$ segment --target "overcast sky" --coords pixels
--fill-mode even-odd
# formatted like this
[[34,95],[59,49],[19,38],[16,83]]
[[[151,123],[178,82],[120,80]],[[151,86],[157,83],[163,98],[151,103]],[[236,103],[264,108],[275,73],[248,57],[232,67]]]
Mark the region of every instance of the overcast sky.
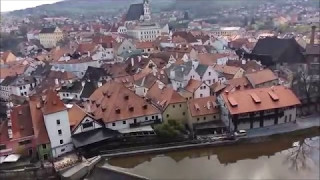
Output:
[[1,12],[6,12],[10,11],[23,9],[38,6],[44,4],[51,4],[62,0],[0,0],[1,4]]

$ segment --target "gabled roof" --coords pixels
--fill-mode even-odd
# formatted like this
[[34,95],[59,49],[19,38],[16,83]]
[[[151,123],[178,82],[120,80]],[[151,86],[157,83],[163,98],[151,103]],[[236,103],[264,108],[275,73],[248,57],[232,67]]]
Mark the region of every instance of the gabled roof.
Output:
[[65,84],[67,85],[63,85],[60,89],[59,92],[64,92],[75,93],[79,93],[81,92],[83,88],[82,83],[81,81],[74,81],[76,82]]
[[85,80],[95,81],[99,81],[100,78],[104,77],[109,76],[109,75],[105,69],[96,67],[89,66],[86,71],[86,72],[83,77],[82,79]]
[[160,110],[150,104],[144,99],[135,94],[135,93],[127,88],[121,83],[119,83],[114,81],[110,81],[105,84],[96,90],[90,97],[90,108],[96,119],[102,119],[103,122],[107,123],[116,122],[114,121],[125,120],[145,116],[155,115],[160,113]]
[[11,114],[12,130],[13,135],[13,139],[17,139],[29,136],[31,136],[33,135],[32,116],[31,118],[30,108],[29,104],[23,104],[25,105],[20,105],[12,108]]
[[42,64],[37,66],[37,68],[30,74],[33,76],[40,76],[45,77],[49,74],[52,67],[53,66],[48,63],[44,63]]
[[73,104],[72,108],[70,109],[68,109],[69,122],[71,127],[72,127],[72,131],[76,129],[76,128],[86,116],[90,116],[93,120],[94,119],[91,115],[87,114],[85,110],[80,107],[76,104]]
[[212,65],[216,64],[218,59],[227,57],[229,55],[223,54],[218,54],[204,53],[200,53],[199,55],[198,53],[198,58],[200,63],[203,64],[211,66]]
[[82,98],[89,98],[97,88],[96,84],[92,81],[88,82],[88,80],[85,84],[84,88],[83,86],[82,94],[79,96]]
[[54,32],[56,29],[56,27],[44,27],[46,28],[42,28],[42,31],[41,29],[40,34],[45,33],[54,33]]
[[231,92],[233,90],[239,90],[252,89],[252,87],[250,83],[246,77],[240,77],[242,78],[237,78],[231,79],[224,83],[226,86],[225,91],[227,91]]
[[215,65],[214,68],[216,71],[229,75],[234,75],[242,68],[233,66],[219,65]]
[[[244,113],[255,112],[265,110],[288,107],[298,105],[300,104],[300,101],[292,91],[286,87],[282,86],[275,86],[271,88],[259,88],[246,90],[234,91],[235,92],[224,93],[221,95],[231,115]],[[259,104],[255,102],[252,96],[253,93],[260,101]],[[275,96],[278,100],[273,100],[272,96]],[[233,103],[233,106],[230,104]]]
[[131,4],[128,11],[126,15],[126,21],[131,21],[140,20],[140,18],[143,14],[144,16],[144,8],[143,4]]
[[185,86],[185,90],[189,91],[189,92],[193,93],[204,83],[202,82],[194,79],[190,79],[186,87]]
[[199,64],[195,70],[198,74],[198,75],[202,77],[207,70],[208,69],[208,65]]
[[149,74],[139,79],[135,80],[134,84],[136,84],[136,85],[141,87],[150,88],[157,80],[157,79],[153,74]]
[[42,110],[44,115],[46,115],[58,112],[63,111],[67,109],[64,104],[60,99],[56,92],[53,90],[48,90],[48,92],[47,92],[43,108]]
[[[187,62],[180,65],[174,64],[172,64],[169,68],[165,69],[165,70],[169,78],[172,79],[179,81],[183,81],[184,80],[184,76],[188,75],[192,68],[192,62],[190,61]],[[170,72],[173,71],[175,72],[175,77],[171,77]]]
[[192,99],[188,101],[188,108],[192,117],[201,116],[220,113],[219,112],[219,107],[216,103],[216,97],[214,96],[210,96],[208,97]]
[[149,90],[146,96],[146,97],[152,101],[155,105],[163,110],[167,108],[166,107],[170,104],[187,102],[186,101],[186,99],[181,96],[178,92],[174,91],[175,90],[171,87],[168,87],[157,82],[153,84],[153,85]]
[[176,37],[180,37],[184,39],[189,43],[198,42],[197,38],[195,36],[194,37],[192,33],[184,31],[177,31],[172,34],[172,38]]
[[94,50],[96,46],[96,44],[94,43],[81,43],[80,45],[79,43],[77,50],[76,48],[76,52],[80,52],[81,54],[90,52],[94,51]]
[[18,77],[19,76],[7,76],[0,84],[2,86],[8,86],[12,84]]
[[33,128],[34,134],[36,138],[36,142],[38,145],[43,144],[47,144],[50,142],[46,128],[44,121],[43,114],[41,110],[42,106],[41,99],[41,97],[40,97],[32,96],[34,97],[30,97],[30,101],[29,102]]
[[274,37],[267,37],[265,38],[259,39],[257,43],[252,51],[252,54],[255,55],[258,60],[261,60],[262,64],[267,65],[271,65],[277,62],[282,62],[299,63],[303,62],[304,57],[303,56],[302,51],[303,53],[303,48],[298,44],[294,38],[288,39],[281,39]]
[[255,73],[246,74],[246,76],[250,83],[254,86],[264,83],[276,80],[279,78],[269,69],[264,69],[264,70],[253,72]]

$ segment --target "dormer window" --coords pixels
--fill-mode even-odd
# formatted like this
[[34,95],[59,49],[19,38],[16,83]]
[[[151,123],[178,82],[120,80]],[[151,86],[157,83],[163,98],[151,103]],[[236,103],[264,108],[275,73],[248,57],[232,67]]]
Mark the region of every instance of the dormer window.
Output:
[[133,112],[134,111],[134,107],[130,106],[132,107],[129,107],[129,111]]
[[127,96],[126,94],[124,97],[125,100],[128,100],[129,98],[128,94]]
[[147,109],[147,104],[145,104],[144,106],[143,104],[143,109]]
[[116,114],[120,114],[120,112],[121,112],[119,108],[116,109]]

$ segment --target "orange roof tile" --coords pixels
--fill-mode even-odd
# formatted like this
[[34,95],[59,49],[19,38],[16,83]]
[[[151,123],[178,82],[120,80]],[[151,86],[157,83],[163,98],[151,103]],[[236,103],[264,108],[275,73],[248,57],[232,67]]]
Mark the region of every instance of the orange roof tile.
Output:
[[114,121],[124,120],[150,115],[155,115],[160,113],[160,110],[148,103],[142,98],[137,95],[132,91],[128,89],[122,84],[114,81],[110,81],[105,84],[96,90],[90,97],[91,106],[90,106],[95,118],[99,119],[101,118],[105,123],[116,122]]
[[191,116],[200,116],[219,113],[219,107],[216,103],[216,97],[212,96],[207,97],[192,99],[188,101],[188,108],[191,114]]
[[36,142],[38,145],[42,144],[46,144],[50,142],[46,128],[44,121],[43,114],[41,110],[42,106],[41,99],[41,97],[40,97],[32,96],[34,97],[30,97],[29,106],[30,104],[30,109],[32,120],[33,127],[35,138],[36,136]]
[[217,54],[205,53],[201,53],[197,55],[199,56],[198,57],[200,64],[204,64],[210,66],[216,64],[218,59],[223,58],[229,56],[225,54]]
[[31,118],[30,108],[28,104],[23,104],[25,105],[20,105],[12,108],[11,114],[12,130],[13,135],[13,139],[17,139],[25,137],[32,136],[33,135],[32,116]]
[[[273,109],[278,108],[282,108],[301,104],[299,100],[296,96],[291,90],[283,86],[276,86],[272,88],[261,88],[245,90],[236,91],[222,94],[222,98],[223,98],[231,114],[239,114],[259,111]],[[270,92],[274,93],[280,99],[276,100],[273,100],[269,93]],[[237,104],[236,106],[232,106],[229,101],[228,98],[232,98]],[[256,103],[254,100],[256,95],[261,101],[260,103]],[[252,97],[252,93],[253,95],[254,97]]]
[[180,103],[186,102],[186,99],[181,96],[178,92],[174,91],[172,87],[166,87],[165,85],[163,86],[159,83],[157,82],[153,84],[153,85],[149,90],[146,96],[147,98],[151,99],[152,102],[164,110],[169,104]]
[[241,78],[237,78],[231,79],[224,83],[227,85],[227,86],[225,90],[230,92],[230,91],[234,89],[237,90],[252,89],[252,87],[250,83],[247,79],[248,78],[242,77]]
[[216,71],[221,72],[225,74],[232,75],[234,75],[242,68],[233,66],[219,65],[215,65],[214,68]]
[[203,82],[193,79],[190,79],[186,87],[185,86],[185,90],[186,90],[192,93],[196,91],[201,85]]
[[253,86],[268,82],[275,80],[279,79],[278,78],[270,69],[263,69],[265,70],[258,71],[248,74],[246,74],[246,76],[250,82]]
[[154,46],[153,42],[136,42],[135,44],[137,49],[144,49],[153,48]]
[[65,110],[67,109],[64,105],[64,104],[60,99],[56,92],[52,90],[49,90],[46,95],[46,100],[45,98],[44,106],[42,110],[44,115],[50,114]]

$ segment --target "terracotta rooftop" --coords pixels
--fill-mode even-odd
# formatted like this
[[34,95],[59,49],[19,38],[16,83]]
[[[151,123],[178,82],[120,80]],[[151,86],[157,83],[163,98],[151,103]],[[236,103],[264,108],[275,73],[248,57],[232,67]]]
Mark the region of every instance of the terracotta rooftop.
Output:
[[41,97],[40,97],[32,96],[34,97],[30,97],[30,99],[29,103],[32,120],[32,122],[35,138],[36,136],[36,142],[38,145],[42,144],[46,144],[50,142],[46,128],[44,121],[43,114],[41,110],[42,106]]
[[71,109],[68,110],[69,122],[72,129],[72,130],[76,130],[75,129],[78,125],[83,119],[86,115],[90,116],[91,118],[92,116],[86,113],[87,112],[76,104],[74,104]]
[[53,90],[49,90],[46,94],[44,105],[43,109],[42,110],[44,115],[50,114],[62,111],[67,109],[64,104],[60,99],[56,92]]
[[193,79],[190,79],[186,87],[185,86],[185,90],[186,90],[192,93],[196,91],[203,83],[203,82]]
[[214,68],[216,71],[226,74],[230,75],[234,75],[242,68],[233,66],[219,65],[215,65]]
[[[237,91],[227,93],[225,92],[221,95],[231,114],[239,114],[273,109],[278,108],[282,108],[301,104],[299,100],[296,96],[291,90],[283,86],[276,86],[271,88],[261,88]],[[273,93],[278,100],[272,98]],[[261,102],[256,101],[257,99]]]
[[265,69],[263,70],[248,74],[246,74],[246,76],[251,84],[254,86],[264,83],[269,82],[275,80],[279,79],[278,78],[270,69]]
[[14,76],[18,74],[23,74],[25,70],[28,67],[24,65],[11,65],[13,66],[1,67],[0,70],[0,79],[3,79],[7,77],[8,76]]
[[219,113],[219,107],[216,102],[216,97],[212,96],[208,96],[210,97],[192,99],[188,101],[188,108],[190,112],[192,117],[213,114]]
[[112,81],[105,84],[96,90],[90,97],[91,106],[91,110],[95,116],[96,120],[101,118],[103,122],[107,123],[135,118],[148,115],[152,115],[159,114],[160,110],[150,104],[120,83]]
[[13,139],[17,139],[25,137],[32,136],[33,134],[32,119],[30,111],[30,108],[28,104],[23,104],[25,105],[20,105],[12,108],[11,114],[12,130],[13,135]]
[[95,43],[81,43],[83,44],[79,44],[78,49],[77,47],[76,52],[80,52],[81,54],[91,52],[95,49],[96,45]]
[[239,90],[252,89],[252,87],[250,83],[247,79],[246,77],[240,77],[242,78],[237,78],[231,79],[224,83],[227,87],[226,86],[225,90],[231,92],[233,90]]
[[218,59],[227,57],[229,55],[225,54],[217,54],[205,53],[202,53],[198,54],[198,59],[202,65],[203,64],[210,66],[216,64]]
[[153,85],[149,90],[146,96],[149,99],[158,107],[164,110],[170,104],[186,102],[186,99],[179,94],[178,92],[174,91],[172,87],[166,87],[166,85],[162,85],[162,84],[157,82],[153,84]]
[[153,42],[136,42],[135,44],[137,49],[143,49],[154,48],[154,46]]

